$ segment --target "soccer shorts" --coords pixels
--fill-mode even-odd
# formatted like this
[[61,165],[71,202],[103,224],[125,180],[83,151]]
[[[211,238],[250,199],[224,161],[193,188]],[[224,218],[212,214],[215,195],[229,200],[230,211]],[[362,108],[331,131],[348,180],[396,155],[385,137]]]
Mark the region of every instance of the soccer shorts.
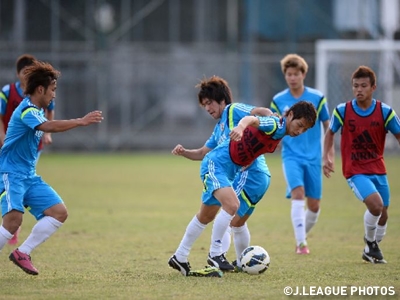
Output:
[[322,171],[321,164],[311,164],[307,161],[300,161],[292,159],[285,159],[283,163],[283,171],[286,181],[287,185],[286,196],[289,200],[291,197],[291,191],[298,187],[303,186],[305,191],[305,196],[310,198],[321,199],[322,195]]
[[378,192],[383,200],[383,206],[388,207],[390,203],[390,190],[388,182],[386,175],[368,175],[358,174],[360,175],[355,175],[347,179],[347,182],[350,187],[355,195],[359,200],[363,201],[369,196],[374,193]]
[[24,207],[38,220],[44,217],[44,211],[57,204],[63,203],[61,198],[52,187],[42,180],[41,176],[24,177],[11,173],[1,173],[0,190],[1,192],[0,197],[2,212],[2,216],[3,216],[12,210],[16,210],[24,213]]
[[238,196],[240,202],[240,206],[236,214],[242,217],[246,215],[250,215],[253,213],[255,206],[262,198],[268,189],[270,184],[270,175],[268,175],[264,172],[252,169],[248,169],[238,173],[235,178],[233,183],[233,187],[237,196]]

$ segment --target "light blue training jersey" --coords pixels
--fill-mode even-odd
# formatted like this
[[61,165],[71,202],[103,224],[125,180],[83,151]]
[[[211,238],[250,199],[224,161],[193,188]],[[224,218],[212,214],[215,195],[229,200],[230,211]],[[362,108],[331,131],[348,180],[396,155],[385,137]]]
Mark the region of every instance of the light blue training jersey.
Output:
[[47,121],[44,115],[44,110],[39,108],[31,102],[29,97],[26,97],[21,103],[14,112],[10,120],[4,143],[0,151],[0,171],[4,173],[15,173],[20,175],[29,177],[36,174],[35,165],[37,159],[38,153],[37,149],[41,138],[44,132],[34,129],[39,125]]
[[315,125],[304,133],[296,137],[285,136],[282,141],[282,159],[306,160],[311,162],[320,164],[322,157],[322,144],[321,140],[322,136],[322,122],[329,120],[329,112],[326,97],[319,91],[306,86],[302,95],[298,98],[293,97],[289,88],[275,95],[271,104],[271,110],[283,116],[289,108],[296,103],[302,100],[310,102],[314,105],[317,111],[317,119]]
[[[229,134],[232,129],[236,126],[243,117],[250,115],[255,106],[250,105],[241,103],[233,103],[226,106],[223,112],[219,121],[215,126],[212,134],[205,144],[206,147],[213,149],[229,138]],[[248,169],[249,170],[257,170],[266,173],[264,174],[270,175],[270,172],[266,163],[264,155],[260,155]]]
[[[392,134],[396,134],[400,133],[400,119],[392,108],[386,104],[382,102],[382,106],[383,120],[386,120],[384,125],[386,130],[391,132]],[[333,132],[337,132],[342,126],[342,120],[344,119],[345,109],[346,103],[340,103],[335,109],[332,115],[329,127]],[[376,99],[372,99],[371,106],[366,110],[362,110],[357,104],[356,99],[353,99],[351,102],[353,108],[356,113],[361,116],[368,116],[375,110],[376,104]]]

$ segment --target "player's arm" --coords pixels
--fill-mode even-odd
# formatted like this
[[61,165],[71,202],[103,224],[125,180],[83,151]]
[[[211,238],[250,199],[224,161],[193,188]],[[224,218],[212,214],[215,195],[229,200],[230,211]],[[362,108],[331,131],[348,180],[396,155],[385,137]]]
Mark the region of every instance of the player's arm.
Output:
[[269,108],[261,107],[256,107],[252,109],[251,112],[252,115],[265,116],[269,116],[273,115],[273,113]]
[[[52,143],[52,139],[51,134],[50,132],[45,132],[43,135],[42,139],[44,144],[47,145]],[[54,116],[55,114],[53,109],[46,109],[45,113],[46,117],[49,121],[53,121],[54,120]]]
[[323,171],[324,175],[328,178],[330,178],[332,172],[334,172],[334,135],[335,133],[330,129],[328,129],[325,134],[323,152]]
[[260,120],[257,117],[253,116],[246,116],[240,120],[237,126],[233,128],[229,135],[231,139],[231,140],[238,141],[242,138],[243,132],[248,126],[252,126],[258,128],[260,124]]
[[94,123],[100,123],[103,119],[101,111],[96,110],[89,113],[84,116],[85,117],[75,119],[65,120],[58,120],[46,121],[37,126],[35,128],[44,132],[61,132],[69,130],[78,127],[83,126],[87,126]]
[[186,158],[192,160],[202,160],[204,157],[211,149],[205,146],[202,147],[197,149],[187,149],[182,146],[182,145],[179,144],[175,146],[175,147],[171,152],[172,154],[185,157]]

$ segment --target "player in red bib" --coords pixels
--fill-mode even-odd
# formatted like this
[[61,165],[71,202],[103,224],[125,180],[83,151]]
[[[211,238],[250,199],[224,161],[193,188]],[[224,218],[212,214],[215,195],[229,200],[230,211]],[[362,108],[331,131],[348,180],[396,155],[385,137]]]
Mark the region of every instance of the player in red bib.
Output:
[[373,93],[376,88],[376,75],[369,67],[361,66],[352,74],[352,88],[355,99],[338,105],[333,112],[329,128],[325,135],[323,159],[323,171],[325,176],[329,178],[334,169],[334,134],[341,128],[341,142],[342,172],[352,190],[358,199],[364,202],[367,208],[364,215],[365,241],[365,246],[362,256],[363,260],[373,263],[386,263],[380,250],[379,245],[386,232],[388,215],[387,211],[390,203],[390,192],[383,155],[386,135],[389,130],[400,143],[400,120],[393,109],[380,101],[373,98]]

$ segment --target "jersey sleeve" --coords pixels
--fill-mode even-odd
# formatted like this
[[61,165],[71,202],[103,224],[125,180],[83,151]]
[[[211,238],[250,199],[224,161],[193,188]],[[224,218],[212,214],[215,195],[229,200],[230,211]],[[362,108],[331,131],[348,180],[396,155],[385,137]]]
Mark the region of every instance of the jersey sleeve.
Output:
[[36,127],[42,124],[47,121],[42,112],[37,108],[36,107],[28,106],[23,110],[21,114],[21,118],[22,122],[32,129],[36,129]]
[[331,117],[329,127],[330,130],[335,133],[343,126],[344,115],[345,109],[345,104],[343,103],[339,105],[334,109],[334,110]]
[[10,91],[10,85],[8,84],[3,87],[0,93],[0,115],[5,115],[7,107],[8,99]]
[[391,132],[392,134],[396,134],[400,133],[400,120],[398,116],[394,110],[390,107],[388,105],[382,104],[383,115],[385,123],[384,125],[386,130]]
[[268,135],[271,135],[277,130],[278,126],[279,118],[278,118],[275,116],[267,116],[269,117],[261,116],[257,116],[260,122],[259,127],[258,129],[264,132]]
[[324,96],[323,96],[320,101],[317,108],[318,116],[319,120],[323,122],[329,120],[329,110],[326,97]]

